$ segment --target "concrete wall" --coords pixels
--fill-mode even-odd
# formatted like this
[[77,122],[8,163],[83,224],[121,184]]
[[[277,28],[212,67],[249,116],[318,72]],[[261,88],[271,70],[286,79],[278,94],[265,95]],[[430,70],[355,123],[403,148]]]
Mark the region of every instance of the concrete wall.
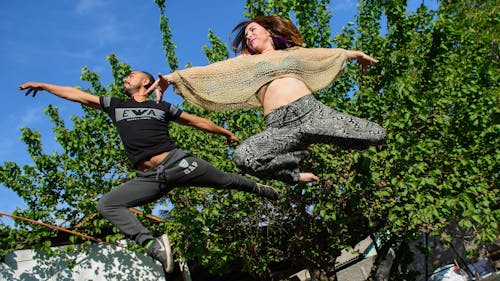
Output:
[[[51,281],[69,281],[90,280],[94,281],[127,280],[155,280],[165,280],[161,265],[145,254],[138,253],[114,246],[100,243],[101,244],[93,244],[87,249],[87,253],[79,252],[65,253],[55,257],[48,257],[43,252],[39,252],[32,250],[20,250],[6,255],[0,265],[0,280],[11,281],[34,281],[38,280]],[[68,268],[68,261],[75,261],[76,265],[71,269]]]

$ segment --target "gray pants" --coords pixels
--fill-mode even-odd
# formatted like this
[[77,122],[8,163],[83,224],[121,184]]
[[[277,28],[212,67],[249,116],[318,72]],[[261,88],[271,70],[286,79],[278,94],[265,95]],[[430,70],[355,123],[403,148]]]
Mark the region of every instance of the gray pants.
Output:
[[249,192],[253,192],[256,186],[256,182],[237,174],[222,172],[207,162],[201,159],[190,155],[178,149],[173,149],[161,163],[146,172],[136,171],[137,177],[121,185],[117,188],[104,195],[97,204],[98,211],[107,219],[129,238],[135,240],[139,245],[143,245],[145,241],[153,238],[150,232],[141,223],[136,216],[128,209],[130,208],[153,202],[159,199],[168,193],[173,187],[183,187],[190,186],[207,187],[223,189],[234,189]]
[[299,165],[308,155],[307,148],[310,144],[317,143],[333,144],[346,149],[364,149],[371,145],[383,144],[387,136],[386,130],[377,124],[366,120],[338,112],[315,99],[313,95],[307,95],[287,105],[278,108],[265,116],[266,128],[263,132],[250,137],[237,147],[234,153],[234,161],[242,171],[264,179],[275,179],[292,184],[299,182]]

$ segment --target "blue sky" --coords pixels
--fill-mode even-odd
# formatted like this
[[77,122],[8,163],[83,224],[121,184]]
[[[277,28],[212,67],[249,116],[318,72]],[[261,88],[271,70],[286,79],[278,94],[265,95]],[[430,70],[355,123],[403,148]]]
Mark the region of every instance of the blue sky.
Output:
[[[113,54],[136,69],[146,70],[154,74],[161,72],[166,73],[170,70],[163,54],[159,26],[159,10],[152,0],[55,0],[51,1],[25,0],[23,1],[0,1],[0,79],[3,89],[4,100],[1,105],[0,162],[13,161],[20,165],[31,164],[31,160],[27,154],[25,145],[19,139],[21,126],[29,127],[41,131],[45,153],[50,153],[58,148],[58,144],[53,141],[52,125],[42,110],[49,104],[58,106],[62,116],[81,115],[81,110],[79,105],[55,97],[44,92],[35,98],[25,97],[17,86],[27,81],[39,81],[63,85],[88,87],[89,85],[79,79],[82,67],[86,66],[100,75],[102,84],[112,83],[111,72],[105,56]],[[190,62],[194,65],[203,65],[208,62],[200,48],[208,43],[208,30],[212,29],[225,43],[233,26],[243,20],[245,0],[193,0],[187,1],[167,0],[166,14],[169,19],[180,67]],[[332,31],[337,32],[350,21],[354,21],[356,10],[356,0],[332,0],[330,6],[333,12]],[[0,212],[11,213],[18,207],[25,207],[24,202],[11,190],[0,184]],[[165,99],[176,104],[181,100],[169,90]],[[0,218],[0,222],[11,224],[10,218]],[[408,1],[418,3],[422,1]]]

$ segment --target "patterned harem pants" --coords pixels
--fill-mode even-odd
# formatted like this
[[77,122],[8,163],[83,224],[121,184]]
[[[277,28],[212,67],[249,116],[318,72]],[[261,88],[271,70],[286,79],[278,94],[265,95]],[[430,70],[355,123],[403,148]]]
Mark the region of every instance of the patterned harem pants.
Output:
[[310,144],[317,143],[333,144],[345,149],[365,149],[369,146],[383,144],[387,136],[386,130],[377,124],[366,120],[339,112],[321,103],[312,94],[303,97],[287,105],[278,108],[265,116],[266,128],[263,132],[250,137],[235,149],[234,160],[242,171],[256,176],[263,179],[276,179],[287,183],[294,184],[299,182],[299,165],[308,155],[307,148]]

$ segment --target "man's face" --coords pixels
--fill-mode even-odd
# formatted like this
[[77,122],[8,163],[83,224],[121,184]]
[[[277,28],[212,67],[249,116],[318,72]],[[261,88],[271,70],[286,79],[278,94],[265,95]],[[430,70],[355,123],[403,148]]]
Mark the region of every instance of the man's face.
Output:
[[130,97],[135,93],[143,86],[144,80],[146,78],[142,73],[137,71],[132,71],[128,76],[123,79],[123,85],[124,93]]

